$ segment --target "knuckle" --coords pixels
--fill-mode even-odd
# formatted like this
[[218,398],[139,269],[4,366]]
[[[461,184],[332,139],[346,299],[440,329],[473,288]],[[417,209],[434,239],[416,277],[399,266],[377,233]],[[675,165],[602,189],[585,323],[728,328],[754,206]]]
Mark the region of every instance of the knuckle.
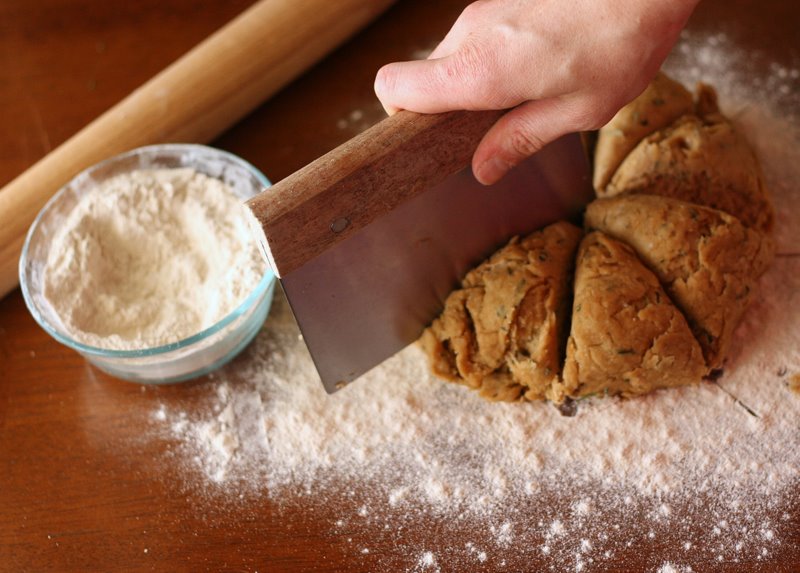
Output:
[[483,75],[483,49],[473,40],[469,40],[464,43],[458,51],[455,59],[470,77],[475,77]]
[[493,64],[494,58],[491,50],[478,41],[473,39],[462,44],[447,68],[448,79],[457,81],[464,89],[464,103],[471,109],[492,109],[496,107],[501,98],[503,83],[497,72],[497,66]]
[[519,157],[527,157],[534,154],[544,146],[546,142],[524,124],[520,122],[515,122],[510,126],[507,139],[507,145],[510,151],[515,155]]

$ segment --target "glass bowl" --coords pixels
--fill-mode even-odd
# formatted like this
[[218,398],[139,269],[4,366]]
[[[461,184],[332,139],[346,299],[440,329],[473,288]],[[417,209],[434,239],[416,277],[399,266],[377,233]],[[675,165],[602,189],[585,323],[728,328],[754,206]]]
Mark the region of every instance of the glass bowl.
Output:
[[138,148],[97,164],[79,174],[55,194],[38,215],[28,232],[20,260],[20,281],[22,293],[29,310],[41,327],[59,342],[77,351],[98,368],[118,378],[145,383],[171,383],[198,377],[219,367],[233,358],[255,337],[265,320],[272,302],[275,277],[269,266],[256,287],[236,309],[210,327],[188,338],[162,346],[132,350],[111,350],[86,345],[70,338],[58,315],[43,295],[45,264],[47,260],[52,239],[83,194],[96,185],[114,176],[139,169],[190,167],[203,174],[219,179],[228,184],[238,197],[245,201],[270,185],[269,180],[253,166],[232,154],[206,146],[190,144],[164,144]]

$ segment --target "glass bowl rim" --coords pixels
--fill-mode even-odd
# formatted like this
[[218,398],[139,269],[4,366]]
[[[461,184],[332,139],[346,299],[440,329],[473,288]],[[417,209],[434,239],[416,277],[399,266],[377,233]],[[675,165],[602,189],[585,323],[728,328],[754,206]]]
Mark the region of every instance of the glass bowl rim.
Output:
[[206,145],[185,143],[171,143],[143,146],[115,155],[92,165],[75,175],[53,195],[39,212],[28,230],[20,257],[19,268],[20,287],[27,306],[35,321],[49,334],[59,342],[82,353],[103,358],[136,358],[156,356],[187,348],[221,331],[251,308],[255,306],[260,298],[266,294],[275,281],[275,276],[269,265],[261,279],[254,289],[237,307],[211,326],[189,337],[171,343],[140,349],[107,349],[81,343],[61,333],[44,317],[29,290],[25,273],[30,242],[43,217],[60,199],[75,181],[88,175],[113,163],[147,151],[170,151],[177,152],[197,149],[214,154],[240,166],[253,175],[262,184],[263,190],[271,186],[269,179],[258,169],[247,161],[232,153]]

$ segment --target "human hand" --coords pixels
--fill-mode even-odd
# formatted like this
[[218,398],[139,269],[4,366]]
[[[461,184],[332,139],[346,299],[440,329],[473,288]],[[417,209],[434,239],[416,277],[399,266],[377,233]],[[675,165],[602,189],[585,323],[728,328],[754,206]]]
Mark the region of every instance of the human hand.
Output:
[[486,185],[496,182],[512,167],[564,133],[601,128],[624,105],[641,93],[660,67],[698,0],[481,0],[467,6],[447,35],[426,60],[388,64],[379,70],[375,82],[375,92],[388,113],[403,109],[424,113],[437,113],[459,109],[472,110],[512,108],[487,132],[473,156],[472,165],[476,178]]

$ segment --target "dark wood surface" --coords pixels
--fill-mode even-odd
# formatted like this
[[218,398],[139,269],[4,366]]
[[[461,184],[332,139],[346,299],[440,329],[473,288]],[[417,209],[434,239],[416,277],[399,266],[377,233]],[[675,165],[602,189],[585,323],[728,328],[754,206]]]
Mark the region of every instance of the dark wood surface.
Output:
[[[165,462],[168,443],[143,438],[141,423],[159,402],[190,410],[205,395],[213,381],[205,380],[169,387],[143,387],[113,379],[91,368],[76,354],[49,338],[28,315],[18,289],[0,301],[0,571],[381,571],[380,554],[398,550],[398,544],[431,537],[438,545],[447,546],[447,526],[421,523],[402,532],[402,542],[383,532],[370,533],[372,552],[365,556],[353,550],[352,540],[330,530],[331,509],[302,503],[290,509],[263,498],[247,509],[228,509],[214,500],[187,494],[180,487],[180,469]],[[5,183],[249,4],[247,0],[219,2],[192,0],[5,0],[0,7],[0,185]],[[417,51],[431,48],[449,27],[465,2],[400,1],[385,16],[215,142],[258,166],[276,182],[351,137],[365,124],[383,116],[371,90],[375,71],[384,62],[408,58]],[[760,49],[785,64],[798,55],[797,29],[800,13],[797,2],[716,1],[702,2],[690,26],[695,29],[722,30],[742,46]],[[695,564],[694,571],[800,571],[800,498],[787,501],[794,532],[773,550],[769,559],[737,564]],[[669,547],[658,543],[621,553],[614,570],[645,570],[668,559]],[[361,109],[364,118],[349,115]]]

